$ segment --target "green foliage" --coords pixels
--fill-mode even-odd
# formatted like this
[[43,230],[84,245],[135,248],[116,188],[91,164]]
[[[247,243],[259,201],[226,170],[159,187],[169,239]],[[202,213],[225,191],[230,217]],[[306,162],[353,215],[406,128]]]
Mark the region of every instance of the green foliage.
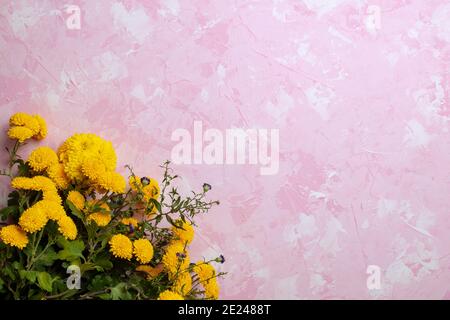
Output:
[[[109,250],[109,241],[114,234],[126,234],[131,240],[147,237],[154,247],[154,257],[148,266],[156,268],[160,265],[165,248],[173,239],[172,226],[179,228],[177,221],[181,220],[193,224],[196,215],[207,212],[218,201],[206,201],[205,197],[210,188],[203,187],[199,192],[193,192],[188,196],[181,195],[173,184],[178,176],[173,174],[168,161],[162,165],[163,173],[160,198],[150,199],[143,206],[144,192],[141,188],[121,194],[108,193],[98,194],[90,190],[88,186],[71,185],[68,190],[60,191],[61,198],[65,200],[63,205],[66,212],[75,222],[78,232],[77,238],[71,241],[64,238],[53,221],[48,222],[42,230],[29,235],[29,244],[22,250],[7,245],[0,241],[0,299],[36,299],[40,300],[61,299],[99,299],[110,300],[155,299],[163,291],[171,288],[173,284],[165,271],[153,277],[148,277],[145,273],[136,271],[139,264],[134,258],[130,261],[115,258]],[[43,198],[42,192],[14,190],[9,194],[6,207],[0,209],[0,218],[16,225],[22,212]],[[78,209],[75,204],[66,199],[70,190],[77,190],[95,202],[88,207],[89,212],[105,212],[100,203],[106,203],[111,210],[112,219],[107,226],[99,227],[94,221],[88,221],[85,210]],[[0,173],[11,178],[15,176],[30,176],[34,174],[27,163],[18,157],[17,151],[20,147],[16,144],[10,152],[10,167]],[[74,274],[67,271],[70,266],[79,267],[80,288],[69,287],[68,283]],[[137,227],[132,228],[121,223],[121,219],[133,216],[139,214],[147,218],[139,222]],[[202,291],[195,287],[185,298],[197,299]],[[131,177],[135,176],[130,166],[129,167]],[[198,284],[198,279],[192,280]]]

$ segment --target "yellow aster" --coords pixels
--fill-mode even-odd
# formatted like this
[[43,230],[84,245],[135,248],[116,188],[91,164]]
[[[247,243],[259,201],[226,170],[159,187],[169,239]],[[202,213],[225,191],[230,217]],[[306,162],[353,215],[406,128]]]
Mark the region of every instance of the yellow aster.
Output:
[[50,147],[42,146],[44,147],[39,147],[32,151],[28,158],[28,162],[31,168],[36,171],[40,172],[45,170],[53,165],[58,163],[58,158],[55,152]]
[[133,245],[130,239],[124,235],[118,234],[119,235],[114,235],[110,240],[109,242],[110,246],[110,251],[115,257],[123,259],[129,260],[132,258],[133,252]]
[[184,300],[184,298],[180,295],[174,292],[169,290],[164,290],[166,291],[161,292],[158,298],[158,300]]
[[24,230],[22,230],[19,226],[15,225],[10,225],[0,229],[0,238],[4,243],[8,245],[18,247],[16,248],[22,249],[26,247],[28,243],[28,238]]
[[80,192],[73,190],[68,193],[67,200],[68,200],[79,210],[83,210],[84,208],[85,203],[85,199],[83,195]]
[[145,239],[138,239],[133,242],[133,246],[134,248],[133,252],[135,256],[137,261],[144,264],[149,263],[153,257],[154,252],[153,247],[149,240]]
[[19,224],[22,229],[29,233],[33,233],[39,231],[47,224],[48,218],[45,212],[38,206],[32,206],[23,212],[19,219]]

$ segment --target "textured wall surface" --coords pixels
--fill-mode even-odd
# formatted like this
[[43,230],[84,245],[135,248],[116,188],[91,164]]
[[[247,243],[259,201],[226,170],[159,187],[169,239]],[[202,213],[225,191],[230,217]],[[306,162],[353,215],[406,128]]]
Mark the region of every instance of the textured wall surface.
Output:
[[[179,183],[185,188],[200,188],[204,181],[213,185],[211,196],[222,202],[200,221],[193,256],[213,257],[222,252],[228,260],[221,268],[229,273],[222,285],[222,298],[348,299],[353,298],[450,298],[450,2],[442,0],[274,0],[250,1],[236,0],[60,1],[1,1],[0,11],[0,114],[3,133],[10,114],[20,110],[42,114],[48,120],[50,137],[42,143],[54,147],[72,133],[90,131],[111,139],[118,152],[120,165],[131,163],[138,174],[160,177],[159,163],[170,158],[172,146],[171,133],[178,128],[192,129],[194,120],[202,121],[205,128],[276,128],[280,134],[280,167],[277,175],[262,176],[255,165],[174,165],[183,178]],[[368,291],[366,269],[369,264],[381,267],[381,289]],[[71,15],[65,11],[65,3],[80,7],[81,27],[72,29],[66,23]],[[5,198],[9,188],[1,184],[1,199]],[[2,133],[0,140],[2,146],[8,141]]]

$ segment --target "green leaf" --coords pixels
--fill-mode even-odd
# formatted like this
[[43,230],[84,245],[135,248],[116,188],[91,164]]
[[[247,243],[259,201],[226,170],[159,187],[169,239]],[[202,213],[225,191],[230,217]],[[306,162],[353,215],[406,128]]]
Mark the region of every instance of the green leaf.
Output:
[[51,293],[52,291],[52,285],[53,281],[51,276],[49,273],[45,272],[39,272],[37,276],[38,283],[39,287],[46,291]]
[[57,242],[59,246],[60,246],[64,249],[58,252],[58,259],[63,260],[69,261],[70,262],[76,260],[77,258],[81,258],[84,259],[84,257],[82,253],[85,248],[83,241],[79,240],[69,241],[62,237],[60,237]]
[[20,270],[19,273],[21,279],[27,279],[29,282],[34,283],[35,283],[39,272],[35,271]]
[[156,208],[160,214],[161,212],[162,214],[161,204],[156,200],[152,198],[151,197],[150,201]]
[[75,206],[71,201],[67,199],[66,202],[67,205],[71,211],[72,214],[82,220],[84,219],[84,214],[79,210]]
[[3,272],[6,275],[13,280],[17,279],[16,278],[16,277],[11,266],[9,265],[8,267],[8,265],[4,267]]
[[50,267],[48,266],[52,266],[53,262],[59,258],[59,256],[52,247],[51,247],[47,249],[46,252],[42,254],[37,262],[40,265]]
[[9,216],[11,216],[15,215],[13,214],[18,212],[18,206],[16,205],[12,205],[14,206],[9,206],[4,208],[0,210],[0,217],[2,220],[6,220]]
[[[98,271],[109,270],[113,268],[113,263],[110,261],[108,256],[106,255],[98,255],[94,260],[95,265],[98,267],[97,270]],[[99,270],[100,269],[102,270]]]
[[111,288],[111,293],[110,291],[111,299],[114,300],[129,300],[131,299],[131,295],[130,294],[126,289],[126,284],[122,282],[122,283],[117,284],[115,287]]

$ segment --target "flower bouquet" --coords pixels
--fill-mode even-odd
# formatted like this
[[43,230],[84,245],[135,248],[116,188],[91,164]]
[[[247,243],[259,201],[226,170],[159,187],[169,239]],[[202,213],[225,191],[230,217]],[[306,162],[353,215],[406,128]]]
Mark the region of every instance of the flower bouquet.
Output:
[[1,223],[0,236],[0,299],[149,299],[171,300],[190,299],[218,299],[219,293],[217,278],[225,273],[217,273],[211,262],[224,263],[223,256],[207,261],[190,262],[188,247],[194,236],[194,219],[197,214],[205,213],[219,201],[205,201],[206,194],[212,187],[204,183],[202,190],[183,197],[172,183],[177,179],[167,161],[161,166],[164,175],[160,185],[156,179],[136,176],[131,167],[126,166],[129,171],[128,188],[125,178],[116,171],[116,153],[111,143],[94,134],[76,134],[67,139],[56,151],[46,146],[40,146],[33,150],[25,161],[19,154],[20,149],[29,139],[42,140],[47,136],[46,121],[38,115],[16,113],[9,120],[8,136],[14,140],[13,148],[5,148],[9,154],[9,165],[0,174],[10,179],[12,190],[8,197],[7,206],[0,210]]

